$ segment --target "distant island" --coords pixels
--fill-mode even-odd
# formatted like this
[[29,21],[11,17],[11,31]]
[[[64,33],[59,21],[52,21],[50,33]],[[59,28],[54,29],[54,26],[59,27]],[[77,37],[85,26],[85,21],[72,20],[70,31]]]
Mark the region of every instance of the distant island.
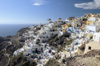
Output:
[[83,14],[85,15],[79,18],[71,17],[70,17],[65,20],[63,20],[60,18],[59,18],[55,21],[50,20],[52,19],[48,19],[48,23],[44,24],[36,25],[34,25],[20,29],[15,36],[0,37],[0,66],[99,66],[100,64],[100,27],[100,14],[97,14],[89,13],[87,14]]

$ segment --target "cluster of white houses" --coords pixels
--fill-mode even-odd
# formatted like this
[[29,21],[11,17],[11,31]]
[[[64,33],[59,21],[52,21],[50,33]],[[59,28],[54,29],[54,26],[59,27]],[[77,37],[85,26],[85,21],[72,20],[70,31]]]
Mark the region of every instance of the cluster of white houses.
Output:
[[[100,31],[99,33],[100,29],[100,17],[96,17],[99,15],[95,14],[84,14],[86,15],[80,18],[78,18],[70,17],[70,18],[63,21],[63,20],[60,19],[62,18],[58,18],[58,20],[54,22],[51,21],[51,19],[49,19],[49,23],[37,26],[30,26],[31,30],[30,30],[23,34],[23,37],[30,37],[25,41],[25,45],[22,48],[15,51],[14,54],[14,55],[18,55],[19,53],[23,52],[25,56],[29,57],[27,58],[33,60],[38,61],[38,66],[42,66],[42,65],[46,64],[47,61],[52,58],[55,58],[55,53],[56,51],[54,47],[50,47],[48,43],[47,42],[50,38],[57,34],[58,34],[58,37],[62,35],[66,32],[70,33],[71,35],[70,34],[70,39],[71,39],[75,40],[69,45],[71,46],[66,47],[64,52],[60,52],[62,57],[60,58],[63,58],[66,54],[66,57],[68,57],[72,55],[77,55],[75,54],[81,55],[86,53],[91,50],[96,50],[100,49]],[[82,46],[83,45],[85,45],[84,51],[82,51],[78,48]],[[29,38],[31,37],[34,37],[34,39]],[[41,29],[39,29],[37,31],[37,27]],[[86,19],[87,18],[89,19]],[[33,58],[35,59],[32,59]]]

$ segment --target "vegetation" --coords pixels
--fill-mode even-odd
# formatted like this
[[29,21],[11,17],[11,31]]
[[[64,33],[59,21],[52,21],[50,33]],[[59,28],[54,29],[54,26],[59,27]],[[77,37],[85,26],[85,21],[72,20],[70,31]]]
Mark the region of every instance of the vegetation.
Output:
[[60,66],[60,63],[55,60],[57,59],[50,59],[45,66]]
[[[0,66],[32,66],[36,66],[36,63],[35,62],[31,62],[27,61],[26,57],[23,56],[23,54],[13,57],[13,52],[20,48],[24,45],[24,41],[23,43],[24,40],[19,41],[21,40],[16,36],[10,36],[12,37],[9,36],[7,37],[0,37]],[[29,65],[27,65],[27,64],[28,64]]]
[[27,61],[27,59],[24,55],[23,57],[23,54],[21,54],[17,56],[11,58],[8,66],[36,66],[37,64],[36,63],[32,61],[31,63],[31,61]]
[[87,19],[85,18],[83,18],[83,21],[87,21]]
[[66,45],[70,45],[71,44],[73,40],[67,40],[67,38],[71,35],[68,33],[63,34],[62,36],[58,37],[58,35],[56,35],[48,40],[48,43],[51,44],[49,45],[54,47],[57,48],[58,51],[62,51],[66,46]]
[[[25,28],[21,28],[23,29],[19,30],[16,36],[10,36],[4,37],[0,37],[0,66],[36,66],[36,63],[32,61],[27,61],[27,58],[23,56],[23,54],[13,57],[13,55],[14,51],[15,51],[23,46],[26,38],[21,37],[20,39],[19,36],[20,36],[25,32],[28,30],[29,30],[31,29],[27,27]],[[31,39],[34,39],[32,36]]]
[[8,64],[8,60],[9,58],[5,55],[5,51],[0,51],[0,66],[6,66],[7,62]]

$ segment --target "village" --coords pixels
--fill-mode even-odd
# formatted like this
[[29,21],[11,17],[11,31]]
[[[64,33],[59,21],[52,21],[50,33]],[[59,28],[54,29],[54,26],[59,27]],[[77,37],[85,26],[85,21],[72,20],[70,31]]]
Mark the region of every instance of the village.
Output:
[[69,19],[63,20],[60,18],[57,19],[57,21],[53,21],[50,19],[48,19],[48,23],[45,24],[35,25],[28,27],[31,29],[21,35],[20,38],[24,38],[26,39],[23,47],[17,50],[13,53],[14,55],[15,56],[20,55],[18,54],[23,53],[23,55],[27,57],[27,60],[31,61],[35,61],[37,64],[37,66],[43,66],[51,59],[58,59],[58,62],[61,63],[65,57],[66,58],[73,56],[73,57],[75,56],[82,55],[92,50],[99,50],[100,48],[100,14],[95,14],[90,13],[86,14],[83,14],[85,15],[79,18],[71,17],[67,18]]

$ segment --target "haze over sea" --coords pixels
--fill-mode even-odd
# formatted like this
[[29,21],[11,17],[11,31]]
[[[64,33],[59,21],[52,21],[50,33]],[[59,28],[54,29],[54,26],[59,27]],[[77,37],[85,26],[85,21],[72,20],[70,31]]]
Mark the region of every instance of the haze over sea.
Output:
[[10,36],[16,35],[17,31],[24,27],[32,26],[34,24],[0,24],[0,36],[5,37],[9,35]]

